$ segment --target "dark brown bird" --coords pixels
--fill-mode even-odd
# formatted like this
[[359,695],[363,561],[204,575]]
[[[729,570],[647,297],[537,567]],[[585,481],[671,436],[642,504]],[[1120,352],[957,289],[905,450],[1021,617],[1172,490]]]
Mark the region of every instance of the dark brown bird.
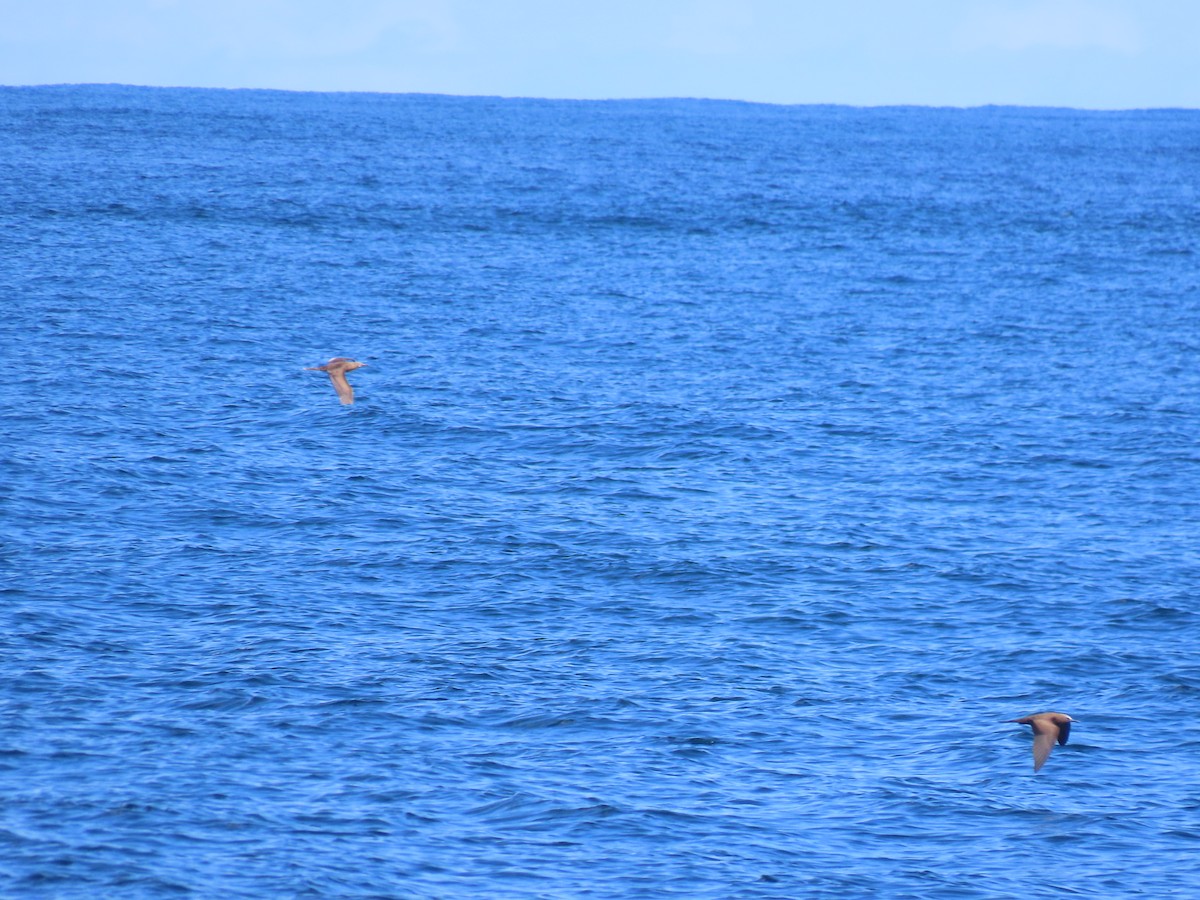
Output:
[[366,364],[345,357],[334,357],[326,364],[315,367],[306,367],[306,370],[321,371],[326,372],[329,376],[333,386],[339,397],[342,404],[347,405],[354,403],[354,392],[346,377],[347,372],[366,366]]
[[1056,712],[1044,712],[1021,718],[1007,721],[1030,725],[1034,735],[1033,752],[1035,773],[1041,768],[1047,759],[1056,741],[1062,745],[1067,745],[1071,724],[1075,721],[1069,715]]

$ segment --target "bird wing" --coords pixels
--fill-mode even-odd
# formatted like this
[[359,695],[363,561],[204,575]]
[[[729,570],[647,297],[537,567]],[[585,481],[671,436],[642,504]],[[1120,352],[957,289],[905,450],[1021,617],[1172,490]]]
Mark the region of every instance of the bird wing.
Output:
[[1059,745],[1066,745],[1068,740],[1071,725],[1071,721],[1064,721],[1059,726],[1059,733],[1057,738]]
[[330,379],[343,405],[353,404],[354,400],[354,393],[343,372],[339,371],[333,372],[332,370],[329,374]]
[[1034,764],[1034,772],[1038,771],[1042,767],[1049,755],[1059,734],[1058,727],[1051,723],[1042,721],[1031,724],[1035,732],[1035,737],[1033,746]]

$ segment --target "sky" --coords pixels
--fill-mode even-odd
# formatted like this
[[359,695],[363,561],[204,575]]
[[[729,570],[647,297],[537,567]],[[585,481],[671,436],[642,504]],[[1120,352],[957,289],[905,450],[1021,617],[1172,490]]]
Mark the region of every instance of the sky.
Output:
[[999,104],[1109,109],[1200,106],[1200,0],[0,0],[0,85],[115,83],[140,85],[574,98],[697,97],[788,104],[973,106]]

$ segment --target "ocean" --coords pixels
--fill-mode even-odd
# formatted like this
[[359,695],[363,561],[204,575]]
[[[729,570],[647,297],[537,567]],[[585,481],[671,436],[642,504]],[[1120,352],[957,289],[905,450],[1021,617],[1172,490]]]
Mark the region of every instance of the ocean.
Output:
[[[1200,884],[1200,111],[792,107],[695,100],[584,102],[466,97],[64,86],[0,89],[0,285],[7,356],[0,465],[0,895],[9,898],[818,898],[1194,897]],[[1035,775],[1030,729],[1007,721],[1045,709],[1070,713],[1078,723]],[[343,407],[316,364],[353,356],[356,403]]]

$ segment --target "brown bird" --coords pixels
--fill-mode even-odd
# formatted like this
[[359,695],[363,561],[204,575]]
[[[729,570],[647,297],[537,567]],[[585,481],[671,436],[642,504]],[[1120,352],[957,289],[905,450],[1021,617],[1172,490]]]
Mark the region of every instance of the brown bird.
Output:
[[1062,745],[1067,745],[1071,724],[1075,721],[1069,715],[1056,712],[1044,712],[1008,721],[1020,724],[1029,724],[1034,734],[1033,752],[1035,773],[1041,768],[1047,759],[1056,741]]
[[346,377],[347,372],[366,366],[366,364],[345,357],[334,357],[326,364],[315,367],[306,367],[306,370],[326,372],[329,376],[333,386],[339,397],[342,404],[347,405],[354,403],[354,392]]

